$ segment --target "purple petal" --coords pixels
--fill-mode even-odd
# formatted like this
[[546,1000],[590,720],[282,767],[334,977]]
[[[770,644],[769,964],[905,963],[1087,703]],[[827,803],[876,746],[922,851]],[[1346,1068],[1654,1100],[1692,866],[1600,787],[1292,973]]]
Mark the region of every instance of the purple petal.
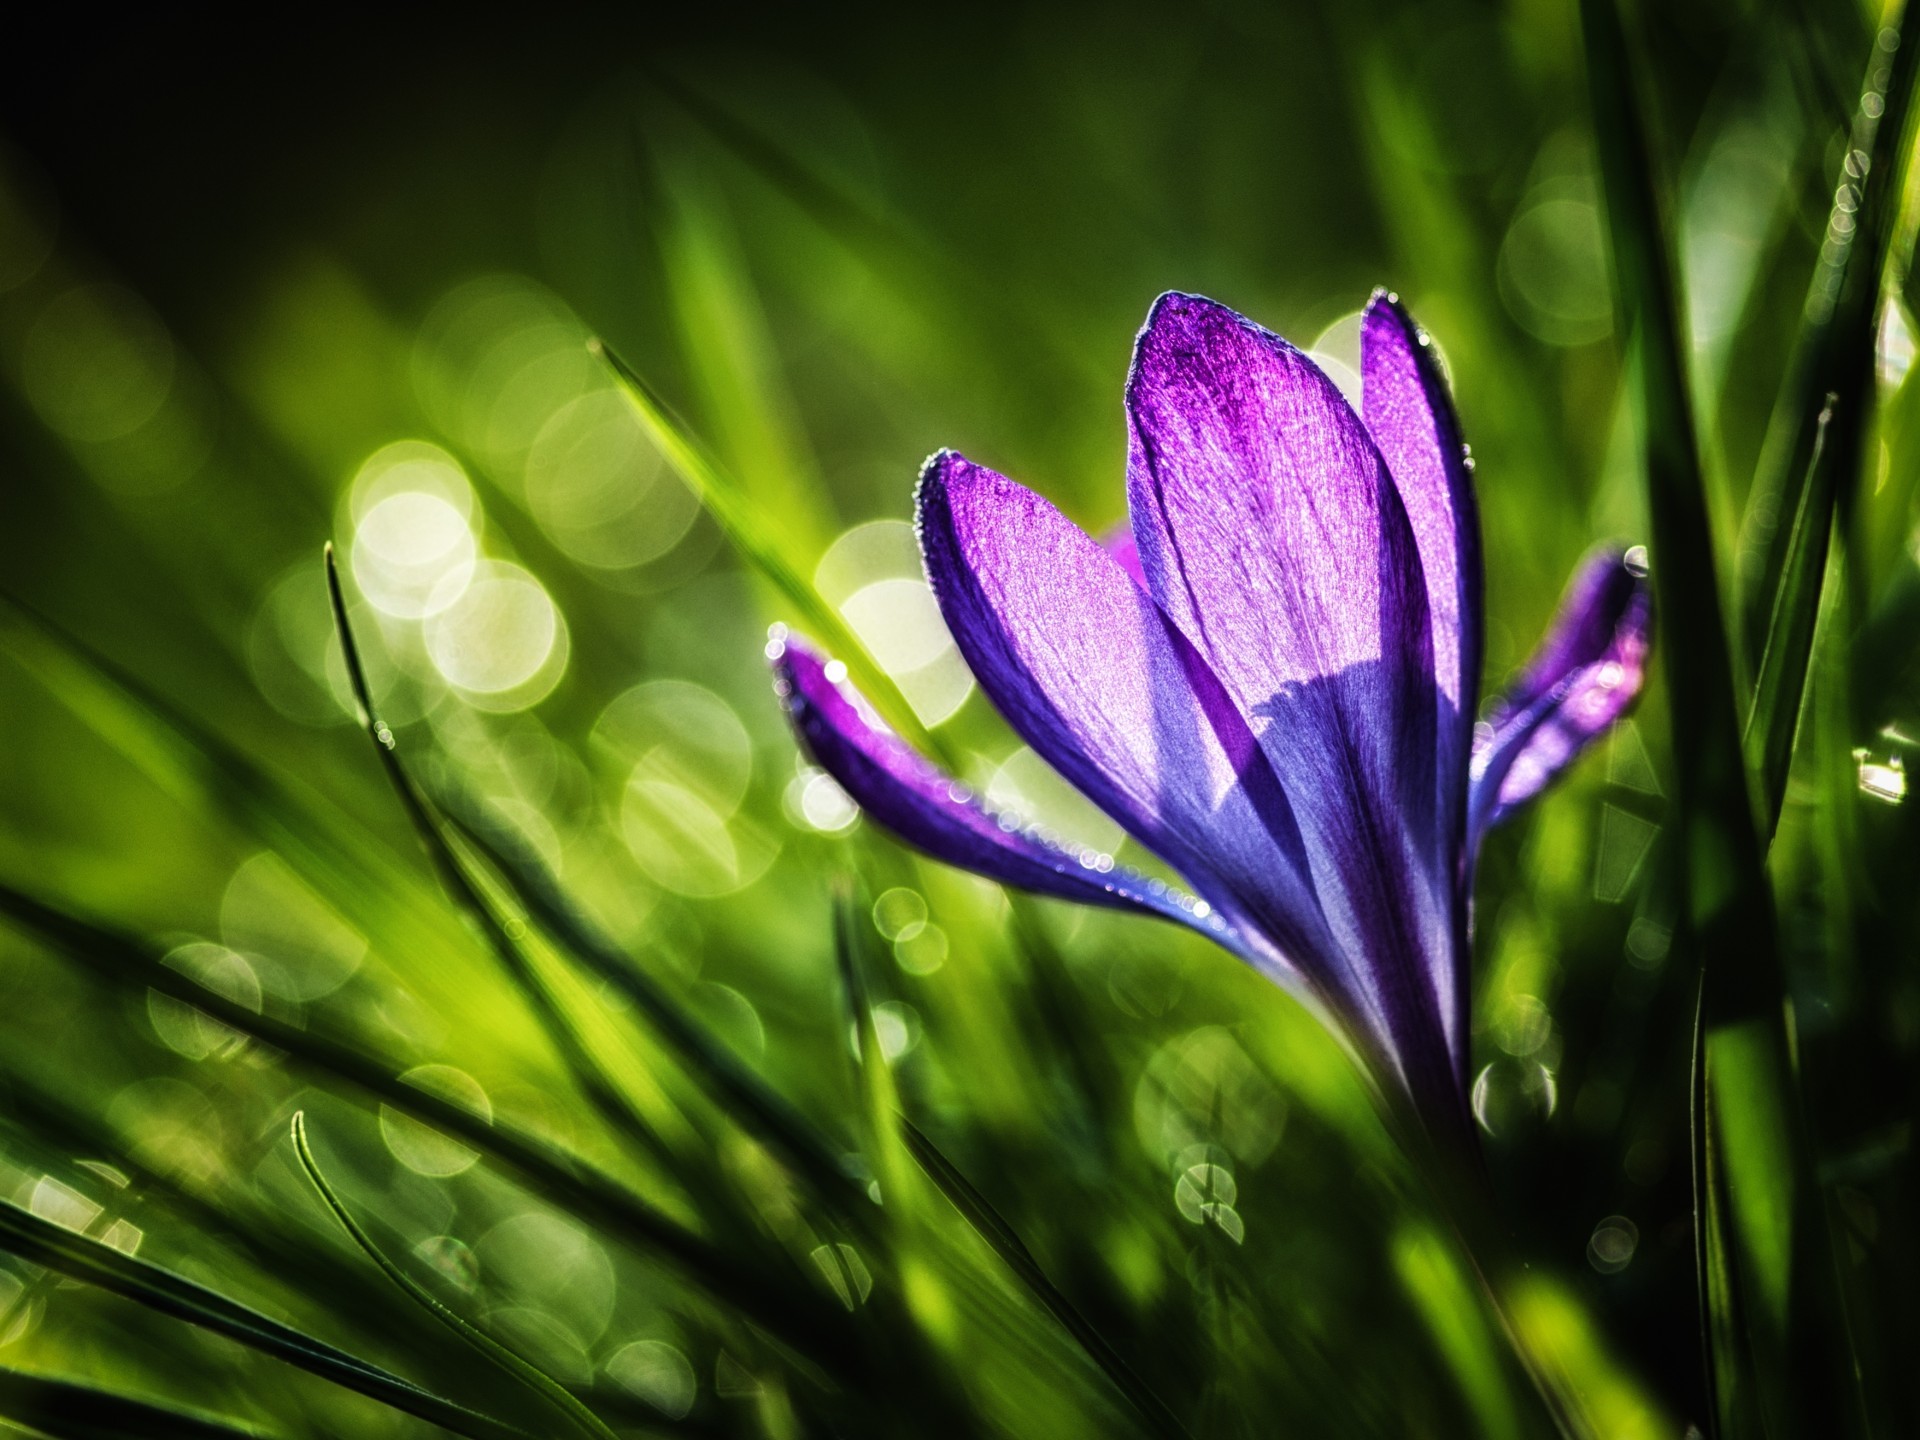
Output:
[[1651,629],[1651,593],[1641,552],[1609,549],[1595,553],[1578,569],[1548,631],[1524,672],[1493,709],[1475,742],[1470,799],[1470,844],[1476,846],[1486,830],[1544,789],[1593,741],[1629,708],[1642,688]]
[[1265,936],[1290,960],[1262,959],[1285,978],[1300,978],[1295,966],[1303,953],[1324,953],[1325,938],[1314,899],[1304,883],[1304,859],[1288,802],[1242,717],[1199,656],[1111,556],[1042,497],[951,451],[929,460],[918,491],[918,521],[928,577],[952,634],[982,688],[1019,735],[1071,783],[1189,879],[1198,892],[1236,924]]
[[1427,584],[1438,707],[1437,802],[1441,844],[1461,854],[1465,825],[1466,779],[1483,653],[1483,584],[1478,519],[1468,459],[1447,387],[1428,338],[1390,293],[1380,291],[1372,298],[1362,324],[1363,415],[1367,428],[1387,464],[1414,534]]
[[1147,579],[1142,568],[1137,544],[1130,526],[1122,526],[1107,535],[1103,543],[1110,556],[1136,583],[1144,587]]
[[1148,588],[1249,717],[1291,800],[1310,859],[1311,879],[1354,978],[1369,1000],[1370,1022],[1416,1095],[1444,1085],[1463,1091],[1464,1036],[1458,1000],[1451,852],[1436,845],[1436,697],[1426,585],[1408,516],[1370,435],[1330,379],[1288,343],[1212,301],[1171,293],[1157,302],[1138,341],[1128,388],[1130,508]]
[[1061,848],[1007,817],[990,814],[968,788],[915,752],[880,720],[831,662],[796,637],[781,636],[768,647],[778,691],[808,752],[866,813],[902,839],[940,860],[1016,887],[1096,905],[1140,910],[1175,920],[1232,943],[1222,919],[1165,884],[1116,866],[1110,856]]

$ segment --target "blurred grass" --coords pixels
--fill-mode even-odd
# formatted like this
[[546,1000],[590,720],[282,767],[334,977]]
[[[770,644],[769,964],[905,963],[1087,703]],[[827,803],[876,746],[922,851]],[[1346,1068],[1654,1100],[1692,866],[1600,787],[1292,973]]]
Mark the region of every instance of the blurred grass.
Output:
[[[1549,1434],[1449,1225],[1410,1176],[1333,1042],[1262,980],[1166,928],[1003,895],[851,826],[786,737],[760,658],[769,622],[845,631],[871,691],[984,792],[1111,845],[1011,740],[926,628],[905,522],[918,461],[948,443],[1041,488],[1096,531],[1118,520],[1128,338],[1160,289],[1203,290],[1351,366],[1353,314],[1378,282],[1398,288],[1444,349],[1474,452],[1488,544],[1490,682],[1520,663],[1573,562],[1595,537],[1653,540],[1671,682],[1535,813],[1489,843],[1479,894],[1474,1040],[1497,1225],[1530,1267],[1506,1314],[1598,1434],[1655,1435],[1718,1422],[1699,1359],[1687,1094],[1698,966],[1715,953],[1790,1044],[1777,1077],[1806,1118],[1795,1225],[1830,1247],[1867,1429],[1916,1430],[1912,1136],[1920,1026],[1913,805],[1896,799],[1920,725],[1910,195],[1870,183],[1902,168],[1898,110],[1879,129],[1840,304],[1810,360],[1800,322],[1823,259],[1883,15],[1850,4],[1649,6],[1634,21],[1651,171],[1668,190],[1652,239],[1680,273],[1664,375],[1635,372],[1614,310],[1581,30],[1571,10],[1435,4],[999,7],[959,16],[397,18],[379,33],[325,32],[259,75],[210,71],[202,17],[86,37],[72,73],[0,100],[0,444],[7,468],[0,825],[0,1198],[286,1330],[531,1434],[552,1417],[404,1305],[316,1201],[285,1137],[304,1109],[341,1202],[403,1274],[626,1435],[1080,1435],[1187,1433]],[[0,1261],[0,1415],[35,1434],[195,1434],[200,1412],[270,1434],[424,1434],[417,1421],[15,1256]],[[1742,941],[1702,934],[1697,884],[1702,785],[1724,829],[1744,802],[1749,673],[1773,688],[1763,772],[1779,831],[1740,860]],[[354,719],[316,553],[333,539],[372,697],[481,931],[445,900]],[[1808,401],[1836,388],[1832,529],[1767,526],[1807,471]],[[1699,509],[1679,550],[1643,486],[1641,445],[1672,430]],[[593,335],[646,380],[648,430],[585,348]],[[1793,634],[1767,683],[1762,624],[1789,570]],[[1647,400],[1693,407],[1697,433],[1638,424]],[[1767,1382],[1812,1383],[1811,1356],[1786,1348]],[[473,565],[458,599],[422,582]]]

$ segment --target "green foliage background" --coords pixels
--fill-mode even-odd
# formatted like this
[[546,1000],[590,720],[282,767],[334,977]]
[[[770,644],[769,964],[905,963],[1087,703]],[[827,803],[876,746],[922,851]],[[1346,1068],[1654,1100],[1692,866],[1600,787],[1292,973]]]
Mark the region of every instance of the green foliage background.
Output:
[[[197,1414],[276,1435],[559,1432],[716,1435],[1538,1434],[1552,1426],[1501,1326],[1608,1437],[1757,1422],[1706,1382],[1695,1239],[1695,1017],[1704,952],[1688,936],[1664,685],[1549,798],[1490,842],[1479,890],[1473,1044],[1496,1204],[1498,1311],[1332,1041],[1266,982],[1170,928],[1006,895],[906,853],[810,788],[765,676],[767,625],[807,621],[753,553],[836,607],[863,584],[904,578],[897,527],[823,556],[857,524],[905,520],[919,460],[947,444],[1036,486],[1095,531],[1121,519],[1121,389],[1132,333],[1161,289],[1204,291],[1337,361],[1372,286],[1395,287],[1443,348],[1475,455],[1488,558],[1489,684],[1521,664],[1573,564],[1595,539],[1648,539],[1643,453],[1661,418],[1636,408],[1614,288],[1579,11],[1557,4],[993,5],[960,13],[446,14],[233,35],[199,11],[70,38],[70,60],[6,97],[0,181],[0,806],[0,1251],[0,1417],[50,1435],[199,1434]],[[1792,1042],[1820,1235],[1857,1374],[1847,1426],[1897,1435],[1920,1424],[1913,1353],[1914,807],[1898,802],[1916,710],[1911,220],[1891,204],[1892,258],[1835,426],[1855,426],[1800,738],[1769,860]],[[1701,3],[1635,17],[1628,84],[1650,103],[1650,168],[1680,268],[1685,356],[1736,688],[1760,673],[1780,561],[1767,547],[1806,309],[1884,15],[1855,3]],[[463,475],[472,543],[552,602],[466,630],[394,617],[366,589],[370,461],[398,442]],[[330,538],[396,753],[436,807],[478,925],[448,900],[354,715],[319,556]],[[998,779],[1054,825],[1088,827],[974,693],[928,742],[984,790]],[[592,335],[644,377],[726,478],[717,525],[621,401]],[[566,641],[519,689],[451,688],[525,645],[554,612]],[[321,1180],[366,1238],[350,1240],[295,1152],[302,1112]],[[1660,579],[1683,614],[1717,579],[1692,562]]]

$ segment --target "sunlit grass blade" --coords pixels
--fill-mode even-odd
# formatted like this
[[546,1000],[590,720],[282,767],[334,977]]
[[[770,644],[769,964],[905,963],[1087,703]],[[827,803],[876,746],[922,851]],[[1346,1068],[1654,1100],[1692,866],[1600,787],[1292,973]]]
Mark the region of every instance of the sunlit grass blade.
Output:
[[152,1401],[102,1389],[80,1382],[0,1366],[0,1415],[33,1433],[59,1440],[258,1440],[262,1432]]
[[844,885],[834,900],[835,950],[848,1021],[855,1041],[857,1074],[863,1103],[863,1117],[870,1162],[880,1184],[884,1201],[895,1218],[911,1215],[922,1201],[920,1179],[900,1138],[898,1126],[899,1098],[880,1039],[858,959],[860,915]]
[[516,941],[488,897],[481,892],[447,838],[439,820],[399,757],[396,738],[374,709],[360,653],[352,628],[332,546],[325,546],[325,574],[336,628],[360,719],[386,775],[449,900],[469,919],[506,975],[526,1001],[587,1100],[614,1131],[647,1155],[671,1159],[672,1152],[652,1121],[642,1113],[627,1090],[610,1077],[563,1001],[553,992],[540,969]]
[[1526,1431],[1498,1360],[1499,1349],[1481,1308],[1481,1298],[1444,1236],[1425,1227],[1407,1224],[1393,1239],[1393,1265],[1415,1306],[1425,1320],[1438,1349],[1453,1372],[1485,1440],[1519,1440]]
[[595,1440],[617,1440],[612,1431],[563,1385],[455,1313],[409,1276],[380,1250],[327,1182],[310,1148],[303,1112],[294,1115],[290,1133],[299,1161],[316,1191],[356,1245],[406,1296],[489,1362],[538,1397],[560,1417],[570,1430]]
[[1759,1427],[1746,1361],[1739,1274],[1734,1262],[1727,1200],[1714,1125],[1708,1081],[1703,986],[1696,1006],[1690,1072],[1690,1132],[1696,1286],[1700,1301],[1701,1352],[1713,1434],[1729,1437],[1756,1433]]
[[663,1260],[723,1303],[737,1308],[797,1352],[831,1367],[850,1363],[853,1341],[840,1317],[794,1283],[792,1273],[774,1271],[690,1231],[599,1170],[537,1138],[405,1082],[404,1067],[372,1056],[348,1044],[249,1009],[161,963],[158,951],[105,928],[61,912],[12,887],[0,883],[0,913],[110,984],[142,997],[149,988],[193,1006],[231,1028],[279,1050],[314,1073],[346,1082],[369,1096],[501,1162],[552,1205]]
[[1151,1432],[1170,1440],[1186,1440],[1188,1432],[1171,1410],[1045,1273],[1017,1232],[923,1132],[903,1117],[900,1123],[905,1143],[917,1163],[979,1236],[993,1249],[1029,1294],[1060,1323],[1133,1406]]
[[1763,840],[1770,839],[1779,817],[1802,706],[1835,515],[1846,517],[1863,464],[1875,405],[1876,339],[1881,283],[1905,186],[1913,94],[1920,71],[1920,44],[1901,43],[1905,17],[1898,28],[1883,29],[1876,40],[1798,341],[1748,510],[1740,589],[1742,613],[1758,662],[1746,733],[1747,752],[1757,775]]
[[1687,377],[1670,237],[1616,0],[1582,0],[1583,29],[1622,333],[1630,336],[1629,372],[1644,454],[1663,673],[1669,690],[1680,863],[1687,900],[1685,936],[1702,966],[1708,1164],[1723,1173],[1745,1326],[1741,1374],[1716,1381],[1750,1385],[1761,1398],[1766,1426],[1779,1434],[1853,1432],[1861,1422],[1843,1342],[1829,1240],[1817,1195],[1786,1032],[1784,983],[1743,758],[1734,683]]
[[74,1279],[107,1289],[162,1313],[226,1337],[473,1440],[525,1440],[525,1432],[437,1396],[393,1374],[174,1273],[5,1202],[0,1202],[0,1249]]
[[831,538],[830,492],[823,486],[777,354],[722,191],[711,178],[713,155],[678,145],[654,145],[653,232],[665,274],[665,293],[679,332],[679,346],[716,446],[754,504],[774,522],[789,554],[819,555]]
[[823,1138],[792,1106],[743,1063],[614,942],[568,894],[540,857],[512,827],[499,822],[462,790],[448,786],[435,791],[435,801],[459,831],[497,871],[532,918],[586,970],[630,1001],[686,1068],[714,1094],[734,1119],[755,1133],[806,1174],[821,1193],[861,1207],[864,1203]]
[[940,739],[922,726],[895,686],[834,608],[825,601],[796,566],[774,520],[695,436],[654,389],[603,341],[596,339],[589,346],[613,372],[654,444],[711,513],[744,558],[762,574],[794,609],[793,622],[847,666],[862,689],[899,733],[941,759],[952,761]]

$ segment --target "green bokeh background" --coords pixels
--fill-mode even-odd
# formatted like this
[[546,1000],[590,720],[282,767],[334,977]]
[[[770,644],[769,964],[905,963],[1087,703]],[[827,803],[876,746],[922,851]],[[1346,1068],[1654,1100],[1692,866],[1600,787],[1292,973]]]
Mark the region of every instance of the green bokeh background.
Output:
[[[632,1077],[678,1164],[624,1150],[582,1100],[517,990],[444,904],[350,712],[318,556],[331,538],[357,594],[371,572],[350,494],[383,446],[423,441],[466,477],[477,553],[533,577],[567,637],[532,686],[472,705],[441,673],[529,643],[522,632],[355,612],[403,756],[514,826],[641,966],[815,1124],[861,1182],[875,1172],[832,937],[833,887],[849,884],[901,1106],[1014,1224],[1047,1271],[1198,1434],[1536,1434],[1545,1421],[1337,1049],[1288,998],[1200,941],[1145,922],[1006,897],[836,820],[784,729],[760,652],[788,607],[743,563],[622,411],[576,435],[552,417],[611,391],[585,340],[604,336],[729,467],[800,575],[857,524],[906,520],[919,461],[948,444],[1041,490],[1094,531],[1122,518],[1122,385],[1132,335],[1160,290],[1202,291],[1339,362],[1372,286],[1396,288],[1444,351],[1473,453],[1486,535],[1489,685],[1521,664],[1575,562],[1596,540],[1645,538],[1572,8],[1556,4],[1198,4],[654,15],[557,9],[241,26],[193,9],[102,33],[70,19],[60,62],[0,100],[0,569],[6,592],[276,775],[345,839],[347,860],[292,840],[277,801],[252,805],[12,611],[0,669],[0,879],[133,933],[244,1004],[390,1057],[589,1158],[726,1246],[814,1265],[840,1241],[600,986],[573,999],[631,1042]],[[0,1191],[187,1274],[469,1401],[511,1406],[334,1231],[293,1162],[287,1119],[304,1108],[333,1181],[390,1253],[637,1434],[936,1433],[792,1356],[650,1256],[299,1064],[10,934],[0,935]],[[1659,690],[1553,794],[1490,841],[1479,890],[1473,1050],[1501,1219],[1530,1268],[1515,1311],[1613,1435],[1674,1435],[1703,1416],[1687,1157],[1694,962],[1671,947],[1664,705]],[[1878,16],[1852,4],[1687,4],[1644,15],[1644,64],[1684,267],[1708,471],[1728,572]],[[1835,1222],[1866,1307],[1858,1341],[1885,1417],[1913,1419],[1911,1384],[1885,1372],[1910,1325],[1863,1274],[1897,1274],[1915,1023],[1908,812],[1860,795],[1851,750],[1884,765],[1906,747],[1908,647],[1893,641],[1872,701],[1798,779],[1774,861]],[[1134,1423],[1097,1375],[931,1192],[916,1211],[924,1258],[812,1272],[813,1298],[868,1316],[859,1274],[905,1295],[964,1401],[928,1396],[954,1434],[1117,1435]],[[224,1342],[0,1257],[0,1364],[78,1376],[294,1434],[408,1434],[421,1427]],[[1867,599],[1911,571],[1905,320],[1898,289],[1882,339],[1885,413]],[[975,693],[936,731],[965,774],[1099,840]],[[1857,829],[1861,869],[1824,880],[1805,833],[1825,805]],[[1214,1163],[1233,1185],[1231,1220],[1208,1219],[1178,1184]],[[869,558],[852,587],[910,573]]]

